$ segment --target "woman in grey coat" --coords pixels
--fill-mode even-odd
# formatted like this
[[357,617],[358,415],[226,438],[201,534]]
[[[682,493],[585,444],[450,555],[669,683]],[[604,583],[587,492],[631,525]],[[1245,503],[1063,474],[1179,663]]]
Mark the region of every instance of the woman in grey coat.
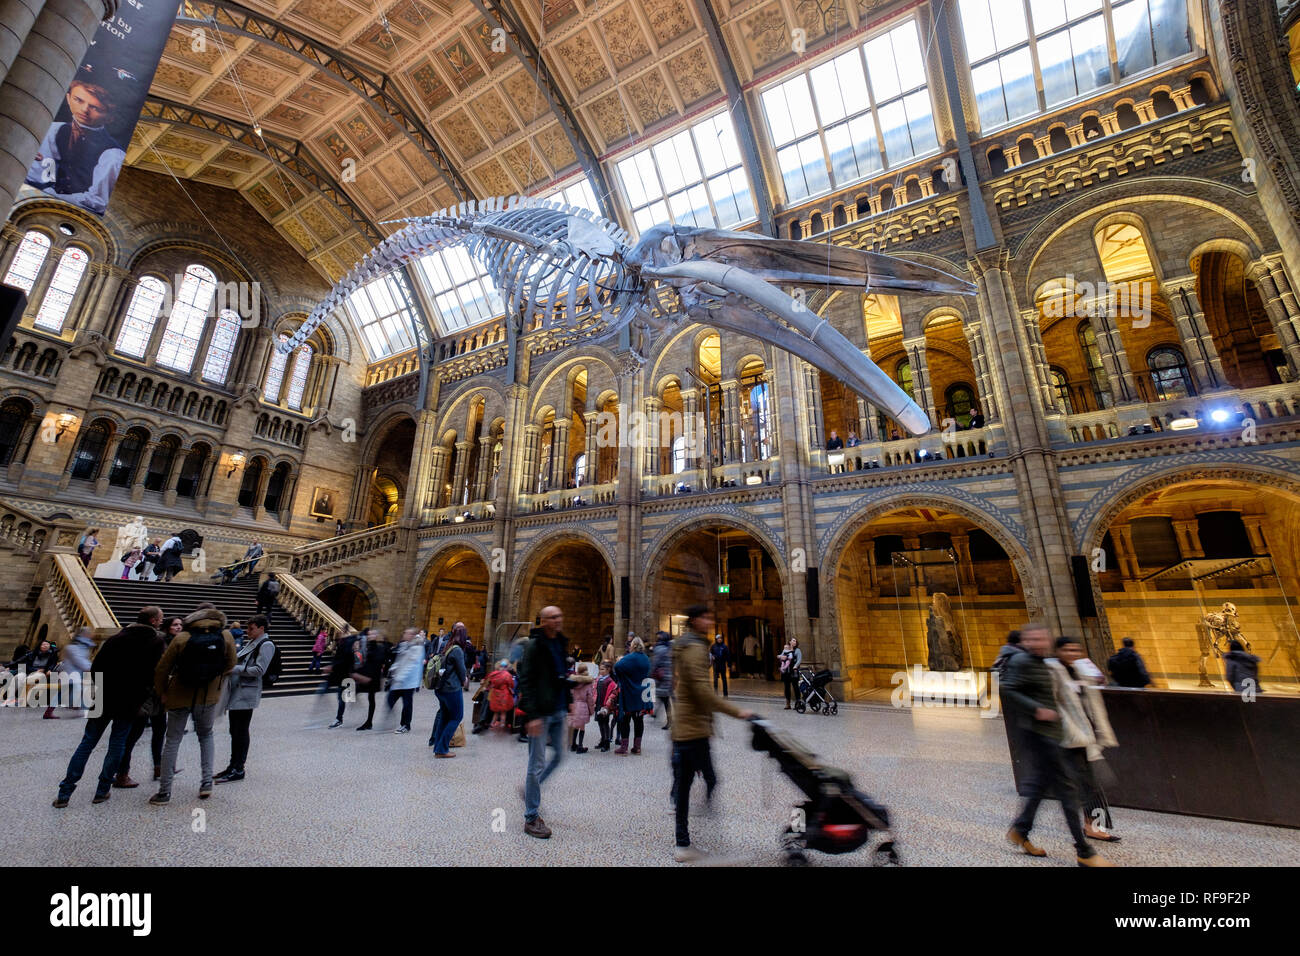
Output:
[[229,724],[231,740],[231,757],[227,768],[213,778],[219,783],[236,781],[245,779],[245,764],[250,744],[250,728],[253,712],[260,703],[264,677],[271,665],[276,648],[267,634],[268,619],[260,614],[249,619],[246,630],[247,638],[237,653],[237,663],[229,678]]
[[651,675],[655,685],[655,695],[664,712],[664,721],[663,729],[669,729],[671,721],[672,670],[672,637],[667,632],[659,631],[653,652],[651,664]]

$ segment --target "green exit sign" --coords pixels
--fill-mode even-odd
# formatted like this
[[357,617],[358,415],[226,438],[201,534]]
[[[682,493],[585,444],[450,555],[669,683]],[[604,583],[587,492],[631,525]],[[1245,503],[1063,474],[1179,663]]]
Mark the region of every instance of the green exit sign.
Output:
[[727,594],[730,592],[730,588],[729,584],[721,584],[718,588],[718,592],[722,594]]

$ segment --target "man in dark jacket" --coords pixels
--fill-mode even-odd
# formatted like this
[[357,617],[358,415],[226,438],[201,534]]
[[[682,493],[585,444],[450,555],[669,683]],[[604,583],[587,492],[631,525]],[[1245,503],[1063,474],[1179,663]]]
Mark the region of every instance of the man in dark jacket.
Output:
[[1141,657],[1134,649],[1135,642],[1132,638],[1126,637],[1122,640],[1122,649],[1108,659],[1108,669],[1113,681],[1120,687],[1141,688],[1153,684]]
[[1044,797],[1058,796],[1076,847],[1077,861],[1081,866],[1111,866],[1088,845],[1083,830],[1074,785],[1061,748],[1062,730],[1051,673],[1044,659],[1051,649],[1050,634],[1045,626],[1030,623],[1021,629],[1021,646],[1025,653],[1012,655],[1005,664],[1001,686],[1002,701],[1011,709],[1005,719],[1017,721],[1021,731],[1023,774],[1021,792],[1025,799],[1020,812],[1007,834],[1007,840],[1032,856],[1046,856],[1046,852],[1030,842],[1029,837],[1039,805]]
[[717,693],[719,679],[721,679],[723,697],[729,696],[728,687],[728,672],[730,657],[730,651],[721,634],[715,634],[715,641],[709,648],[709,655],[711,662],[713,691]]
[[149,695],[156,667],[163,653],[163,641],[158,632],[164,614],[157,606],[145,606],[137,615],[136,622],[109,638],[102,646],[92,663],[92,673],[97,674],[99,715],[88,718],[82,740],[71,759],[53,805],[56,809],[66,807],[92,752],[111,725],[109,746],[101,770],[93,803],[102,803],[108,800],[127,741],[141,706]]
[[1258,668],[1260,657],[1247,652],[1241,642],[1234,639],[1229,642],[1229,650],[1224,656],[1225,677],[1233,690],[1243,694],[1256,693],[1262,690],[1259,685]]
[[274,608],[280,589],[280,585],[274,573],[271,573],[259,589],[257,597],[258,613],[270,616]]
[[[519,682],[519,703],[529,740],[529,753],[524,791],[525,809],[525,834],[543,839],[548,838],[552,832],[540,816],[541,784],[560,764],[565,747],[565,724],[569,700],[570,681],[567,676],[567,639],[562,632],[563,614],[557,606],[546,606],[540,613],[540,626],[533,628],[520,665]],[[555,751],[550,761],[546,761],[547,740]]]

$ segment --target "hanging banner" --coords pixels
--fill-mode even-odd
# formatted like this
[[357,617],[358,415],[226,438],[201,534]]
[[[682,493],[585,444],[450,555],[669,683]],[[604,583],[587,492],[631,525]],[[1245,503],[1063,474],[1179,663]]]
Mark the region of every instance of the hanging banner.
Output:
[[178,10],[176,0],[122,0],[117,15],[101,24],[28,171],[25,185],[103,216],[125,157],[125,148],[131,138]]

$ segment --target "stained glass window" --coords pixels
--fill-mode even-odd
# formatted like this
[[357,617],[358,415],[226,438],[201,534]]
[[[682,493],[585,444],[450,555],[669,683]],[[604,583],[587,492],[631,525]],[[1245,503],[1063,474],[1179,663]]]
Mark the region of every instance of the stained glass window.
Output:
[[89,255],[85,250],[69,246],[61,257],[35,320],[36,327],[56,332],[61,332],[69,309],[89,261]]
[[761,98],[789,203],[863,179],[882,169],[938,149],[924,59],[915,22],[910,19],[862,45],[764,91]]
[[288,341],[288,336],[282,333],[277,339],[277,347],[273,348],[263,387],[263,396],[264,400],[273,404],[278,404],[283,377],[287,358],[287,354],[281,351],[279,346]]
[[116,352],[137,358],[144,358],[162,306],[166,297],[166,284],[156,277],[147,276],[140,279],[129,305],[115,345]]
[[5,284],[22,289],[26,293],[30,293],[50,248],[50,240],[46,235],[34,230],[26,233],[17,251],[4,280]]
[[218,384],[224,384],[231,364],[240,328],[240,317],[234,310],[222,310],[216,321],[205,360],[202,375],[205,380]]
[[657,224],[670,222],[683,225],[729,227],[754,218],[755,210],[748,179],[741,163],[740,153],[729,112],[723,111],[617,163],[617,167],[637,230],[643,231]]
[[290,408],[297,410],[301,409],[307,377],[313,353],[312,347],[308,344],[304,344],[296,350],[294,364],[290,377],[287,402]]
[[199,264],[188,266],[177,294],[158,352],[156,362],[161,366],[183,372],[189,372],[194,360],[216,289],[216,277],[211,271]]

